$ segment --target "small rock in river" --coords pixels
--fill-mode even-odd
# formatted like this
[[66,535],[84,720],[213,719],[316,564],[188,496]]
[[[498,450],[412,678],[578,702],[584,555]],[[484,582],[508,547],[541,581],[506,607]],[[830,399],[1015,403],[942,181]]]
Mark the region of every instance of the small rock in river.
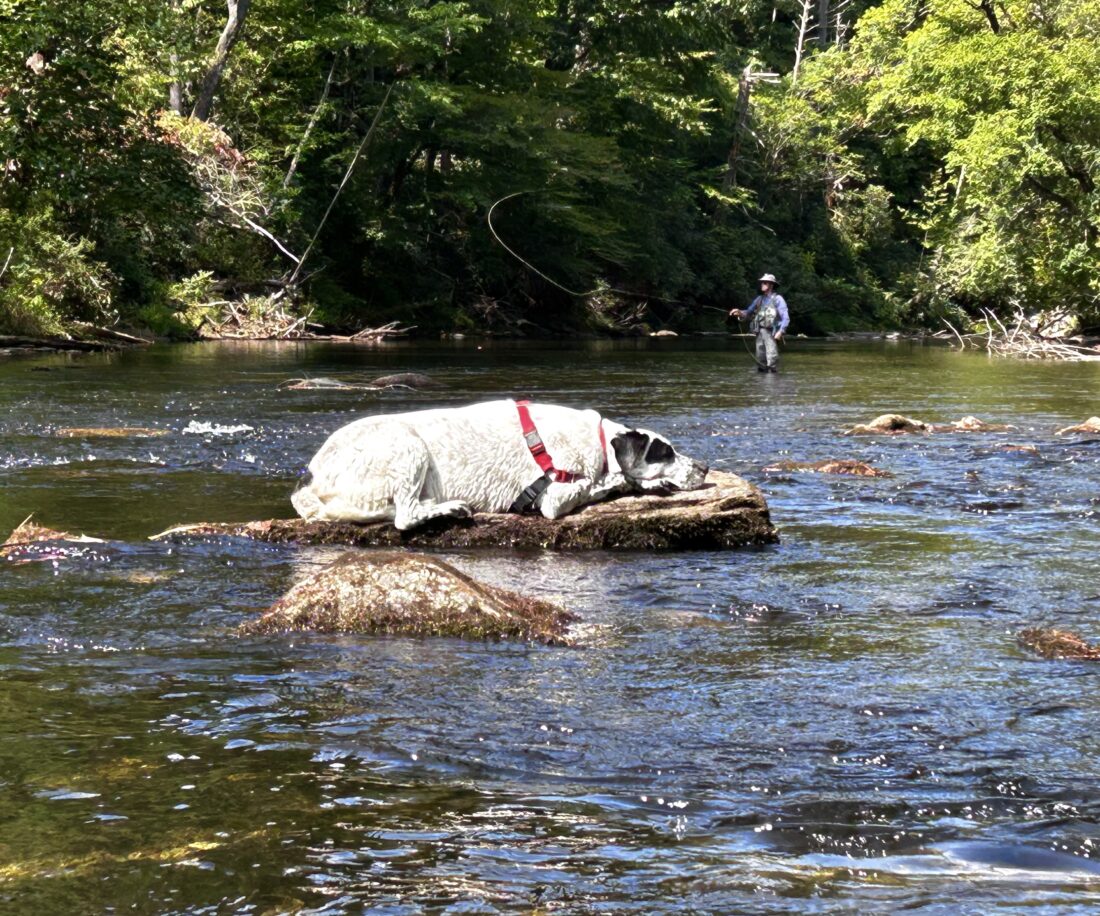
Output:
[[54,542],[64,542],[82,544],[104,544],[104,540],[83,535],[74,535],[37,525],[31,521],[32,516],[28,516],[9,536],[0,546],[0,558],[13,559],[20,557],[27,559],[46,560],[56,558],[54,553],[40,553],[27,555],[28,548],[32,551],[42,545]]
[[1004,431],[1016,428],[1006,424],[991,424],[972,416],[967,416],[948,425],[935,427],[935,431],[993,432]]
[[1018,635],[1020,643],[1049,659],[1077,659],[1100,660],[1100,646],[1089,644],[1078,635],[1069,631],[1043,627],[1033,627],[1022,630]]
[[386,387],[401,386],[416,389],[443,387],[440,383],[425,374],[411,372],[388,375],[376,378],[369,383],[374,387]]
[[851,459],[842,459],[811,462],[781,461],[763,468],[763,472],[784,472],[801,471],[840,475],[881,478],[893,478],[893,474],[887,471],[876,468],[864,462]]
[[931,425],[919,420],[912,419],[898,414],[884,414],[876,418],[869,423],[857,425],[845,431],[844,435],[891,435],[913,433],[926,433],[932,430]]
[[1100,417],[1094,416],[1077,425],[1065,427],[1057,431],[1055,435],[1059,436],[1070,433],[1077,433],[1100,434]]
[[499,640],[508,639],[566,645],[571,643],[567,629],[578,617],[555,604],[477,582],[440,559],[411,553],[392,551],[365,551],[346,553],[324,569],[296,584],[262,616],[241,626],[241,632],[248,635],[300,631],[422,637],[432,636]]

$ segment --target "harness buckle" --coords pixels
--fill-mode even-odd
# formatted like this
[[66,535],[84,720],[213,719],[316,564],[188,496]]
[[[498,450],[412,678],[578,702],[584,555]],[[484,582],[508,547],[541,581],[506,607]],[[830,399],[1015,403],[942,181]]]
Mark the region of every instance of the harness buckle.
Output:
[[518,514],[522,514],[530,510],[536,509],[543,493],[551,484],[550,474],[544,474],[523,490],[510,507],[509,511]]

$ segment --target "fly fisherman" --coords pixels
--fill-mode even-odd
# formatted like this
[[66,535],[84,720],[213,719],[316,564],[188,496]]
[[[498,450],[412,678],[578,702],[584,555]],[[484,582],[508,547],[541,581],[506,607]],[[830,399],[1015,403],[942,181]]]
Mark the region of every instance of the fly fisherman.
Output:
[[766,273],[759,279],[760,293],[745,311],[735,308],[730,310],[729,314],[740,319],[752,318],[751,329],[756,335],[756,359],[758,372],[776,372],[778,359],[777,341],[782,340],[789,322],[788,307],[783,297],[775,291],[778,282],[773,274]]

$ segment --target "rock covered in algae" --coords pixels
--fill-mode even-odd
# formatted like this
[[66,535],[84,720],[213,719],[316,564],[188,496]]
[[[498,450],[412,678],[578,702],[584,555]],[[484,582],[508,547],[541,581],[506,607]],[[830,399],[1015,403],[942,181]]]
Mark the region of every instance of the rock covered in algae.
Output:
[[579,618],[557,605],[478,582],[437,558],[399,551],[363,551],[344,554],[320,572],[297,583],[262,616],[241,626],[241,632],[247,635],[305,631],[415,637],[449,637],[475,639],[532,641],[556,645],[569,645],[568,626]]
[[397,531],[391,523],[310,522],[300,519],[182,525],[155,536],[241,536],[275,543],[332,544],[365,547],[399,547],[551,549],[572,550],[613,549],[642,550],[720,549],[773,543],[779,540],[763,496],[756,487],[734,474],[711,470],[702,489],[665,495],[626,496],[589,505],[563,518],[551,521],[539,515],[480,514],[468,519],[438,519],[408,532]]
[[803,462],[784,460],[762,468],[764,472],[806,472],[839,475],[880,478],[891,478],[895,476],[890,472],[880,469],[861,461],[850,459],[840,459],[814,462]]
[[1093,416],[1082,423],[1060,429],[1056,433],[1057,436],[1074,433],[1100,434],[1100,417]]
[[67,427],[56,429],[56,436],[70,438],[148,438],[165,436],[169,434],[169,430],[157,428],[139,427],[91,427],[87,428],[75,427]]
[[1075,659],[1100,660],[1100,646],[1090,644],[1075,633],[1054,628],[1034,627],[1022,630],[1018,635],[1020,643],[1048,659]]

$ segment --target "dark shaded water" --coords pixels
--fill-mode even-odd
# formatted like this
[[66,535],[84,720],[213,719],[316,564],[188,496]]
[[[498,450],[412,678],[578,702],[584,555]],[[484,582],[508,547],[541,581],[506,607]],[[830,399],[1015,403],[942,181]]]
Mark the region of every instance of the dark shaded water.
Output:
[[[907,344],[794,344],[780,376],[758,376],[738,342],[650,341],[527,347],[501,343],[359,349],[320,345],[179,346],[109,357],[10,359],[0,363],[0,530],[34,512],[39,523],[113,539],[0,565],[0,910],[16,912],[452,912],[981,912],[1024,904],[1052,913],[1100,906],[1100,667],[1039,660],[1017,647],[1013,633],[1027,623],[1057,623],[1100,638],[1100,441],[1053,438],[1055,428],[1100,412],[1100,367],[1000,362]],[[237,639],[231,630],[336,553],[221,541],[145,542],[144,537],[178,522],[286,516],[293,478],[328,433],[356,416],[515,394],[581,406],[667,432],[684,451],[760,483],[784,539],[775,549],[729,553],[448,556],[481,578],[556,599],[585,616],[588,649],[319,637]],[[839,429],[893,409],[936,422],[971,414],[1020,427],[1012,433],[848,440]],[[278,381],[305,374],[361,379],[399,370],[427,371],[448,386],[434,393],[276,391]],[[770,460],[868,459],[898,475],[891,481],[761,472]],[[158,426],[170,434],[152,439],[59,438],[59,427]],[[1003,443],[1035,443],[1040,455],[998,450]]]

